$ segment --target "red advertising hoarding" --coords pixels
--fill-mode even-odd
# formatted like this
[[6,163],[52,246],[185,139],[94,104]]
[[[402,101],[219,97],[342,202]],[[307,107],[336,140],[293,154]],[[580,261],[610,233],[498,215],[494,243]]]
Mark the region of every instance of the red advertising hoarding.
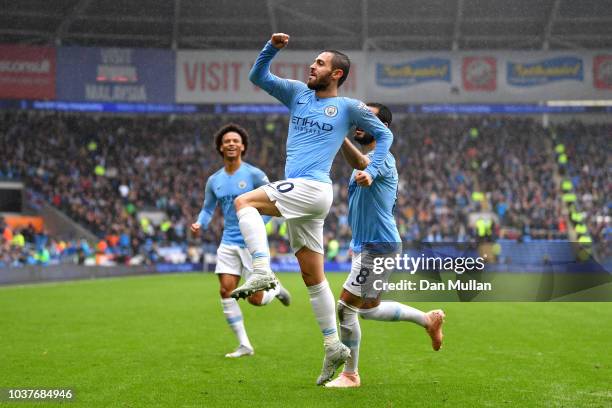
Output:
[[593,63],[593,71],[594,87],[597,89],[612,89],[612,55],[599,55],[595,57]]
[[48,47],[27,46],[0,44],[0,98],[25,99],[55,99],[56,57],[56,52],[54,48]]
[[472,56],[463,58],[462,69],[463,88],[467,91],[486,91],[490,92],[496,90],[497,86],[496,77],[497,79],[497,72],[496,59],[493,57],[477,57]]

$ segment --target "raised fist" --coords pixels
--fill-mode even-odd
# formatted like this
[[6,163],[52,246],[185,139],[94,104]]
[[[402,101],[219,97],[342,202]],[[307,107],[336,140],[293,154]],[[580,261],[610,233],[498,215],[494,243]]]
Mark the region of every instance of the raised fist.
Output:
[[289,35],[282,33],[276,33],[271,36],[271,43],[275,48],[280,49],[284,48],[288,44],[289,40]]

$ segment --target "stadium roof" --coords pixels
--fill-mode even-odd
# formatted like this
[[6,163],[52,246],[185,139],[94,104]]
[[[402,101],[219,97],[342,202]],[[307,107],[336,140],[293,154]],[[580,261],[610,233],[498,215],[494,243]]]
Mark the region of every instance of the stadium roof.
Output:
[[259,49],[272,32],[285,32],[292,35],[291,49],[318,49],[330,47],[341,49],[393,50],[424,49],[430,50],[501,49],[575,49],[612,48],[612,0],[311,0],[298,2],[289,0],[75,0],[0,0],[0,42],[10,43],[179,48],[216,49]]

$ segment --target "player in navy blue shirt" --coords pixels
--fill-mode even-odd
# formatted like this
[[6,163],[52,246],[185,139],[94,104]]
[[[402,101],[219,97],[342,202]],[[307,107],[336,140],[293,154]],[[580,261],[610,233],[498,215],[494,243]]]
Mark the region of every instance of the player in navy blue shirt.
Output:
[[[343,372],[334,380],[326,384],[326,387],[338,388],[359,387],[361,383],[358,371],[358,362],[361,337],[361,332],[358,315],[366,319],[386,321],[411,321],[424,327],[432,338],[432,345],[435,350],[440,349],[442,338],[441,326],[445,315],[442,311],[436,310],[426,313],[397,302],[390,301],[380,302],[380,291],[372,291],[374,279],[382,280],[383,276],[372,273],[368,260],[371,256],[370,252],[379,250],[392,257],[401,250],[401,241],[394,216],[394,212],[398,190],[398,173],[393,155],[389,152],[372,184],[368,188],[358,185],[355,180],[357,172],[366,168],[370,163],[377,143],[373,136],[358,128],[354,134],[354,139],[362,148],[361,152],[346,138],[340,151],[354,170],[349,183],[349,212],[348,217],[352,232],[351,249],[353,253],[351,271],[344,284],[338,304],[338,311],[341,341],[351,349],[351,355],[345,364]],[[386,127],[392,122],[392,113],[386,106],[378,103],[371,103],[367,105]]]
[[264,227],[260,214],[285,217],[291,246],[299,262],[303,279],[307,287],[312,307],[324,339],[325,359],[317,384],[321,385],[331,379],[336,369],[348,358],[351,351],[339,341],[336,324],[334,297],[324,274],[323,239],[323,222],[329,211],[333,198],[332,186],[329,174],[332,162],[350,128],[357,126],[369,132],[378,142],[368,166],[354,176],[359,185],[369,186],[381,169],[393,138],[392,134],[361,101],[338,96],[338,90],[349,74],[351,60],[344,54],[335,50],[327,50],[319,54],[310,67],[310,75],[307,83],[279,78],[270,72],[270,64],[275,55],[289,43],[288,34],[278,33],[272,36],[259,55],[249,75],[250,80],[290,109],[290,117],[286,150],[285,179],[257,189],[238,197],[235,203],[240,227],[253,260],[254,272],[245,283],[231,294],[237,298],[247,296],[257,290],[268,289],[276,286],[276,280],[269,266],[269,250]]
[[[239,346],[234,352],[228,353],[225,357],[237,357],[252,355],[254,351],[245,330],[241,311],[237,301],[229,296],[239,283],[241,276],[247,279],[252,272],[252,259],[246,247],[238,225],[238,221],[233,203],[235,198],[242,193],[252,190],[268,183],[268,179],[264,172],[241,160],[248,148],[248,134],[245,129],[235,124],[226,124],[215,134],[216,149],[223,158],[224,166],[207,179],[203,207],[196,222],[191,225],[191,230],[197,234],[200,230],[208,227],[218,203],[221,208],[224,219],[224,231],[217,253],[216,273],[219,279],[222,304],[226,319],[239,341]],[[273,290],[266,292],[259,291],[251,295],[248,299],[252,305],[265,305],[276,297],[287,306],[290,301],[290,294],[279,284]]]

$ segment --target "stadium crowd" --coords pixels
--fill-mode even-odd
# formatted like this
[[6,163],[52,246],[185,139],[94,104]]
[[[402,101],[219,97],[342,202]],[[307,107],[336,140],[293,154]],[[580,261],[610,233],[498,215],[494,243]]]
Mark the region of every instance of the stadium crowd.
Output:
[[[56,252],[62,241],[71,254],[104,252],[126,262],[139,256],[143,263],[161,259],[159,248],[171,245],[182,247],[185,253],[205,242],[218,243],[222,229],[222,217],[215,217],[209,229],[199,238],[191,237],[189,227],[201,209],[206,179],[223,165],[212,136],[220,126],[231,121],[245,127],[251,135],[245,160],[265,171],[271,180],[283,179],[287,115],[255,116],[151,117],[113,117],[30,112],[2,112],[0,124],[0,178],[24,180],[28,188],[96,234],[101,241],[84,246],[82,242],[46,239],[46,246]],[[400,233],[405,240],[443,241],[462,241],[475,238],[479,233],[470,220],[470,213],[493,212],[495,221],[488,233],[493,237],[567,238],[567,212],[556,180],[559,171],[572,174],[594,240],[609,239],[610,158],[606,155],[611,126],[574,123],[544,129],[536,120],[517,118],[455,118],[402,116],[392,124],[395,140],[392,150],[396,158],[400,179],[397,207],[397,217]],[[326,223],[326,241],[345,249],[350,239],[347,212],[347,185],[351,170],[339,154],[332,169],[335,200]],[[282,222],[278,221],[268,227],[274,254],[290,252]],[[557,166],[551,134],[562,137],[574,158],[571,167]],[[28,250],[19,251],[2,237],[2,257],[9,263],[17,259],[27,260]],[[152,213],[162,214],[161,218],[145,216]]]
[[86,240],[66,240],[56,237],[50,237],[46,231],[36,231],[31,224],[26,227],[18,228],[13,228],[7,225],[5,218],[0,215],[0,267],[28,265],[48,265],[54,262],[66,262],[78,264],[85,264],[87,259],[95,256],[96,248],[91,246]]
[[[612,223],[610,222],[612,202],[612,157],[609,153],[612,130],[612,125],[592,125],[588,126],[578,121],[573,121],[558,129],[555,137],[559,154],[558,158],[561,175],[571,182],[565,190],[573,192],[566,196],[571,212],[571,217],[576,224],[577,233],[588,231],[593,242],[602,243],[610,241],[612,230]],[[612,252],[610,245],[603,245],[608,253]]]

